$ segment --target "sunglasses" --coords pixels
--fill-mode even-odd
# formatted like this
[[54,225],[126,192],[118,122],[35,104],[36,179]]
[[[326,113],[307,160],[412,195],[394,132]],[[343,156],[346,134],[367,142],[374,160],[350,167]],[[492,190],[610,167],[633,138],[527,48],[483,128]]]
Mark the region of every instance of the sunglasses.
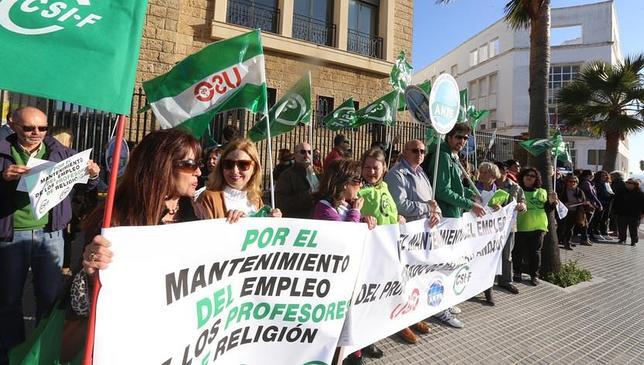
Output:
[[252,160],[237,160],[225,159],[222,163],[223,169],[228,170],[232,170],[236,165],[238,169],[240,171],[248,171],[254,163]]
[[299,153],[303,155],[311,155],[313,151],[309,150],[301,149],[303,150],[299,150]]
[[467,141],[469,138],[468,136],[460,135],[456,135],[454,136],[456,139],[463,140]]
[[359,178],[353,178],[349,180],[349,184],[350,184],[354,186],[361,186],[362,184],[362,180]]
[[411,151],[411,152],[415,154],[425,154],[425,149],[415,148],[409,150]]
[[40,132],[45,132],[48,130],[48,126],[29,126],[17,125],[25,132],[32,132],[36,130],[36,129]]
[[203,168],[203,164],[192,159],[187,159],[189,160],[181,160],[176,162],[175,165],[178,169],[186,171],[194,172],[198,169]]

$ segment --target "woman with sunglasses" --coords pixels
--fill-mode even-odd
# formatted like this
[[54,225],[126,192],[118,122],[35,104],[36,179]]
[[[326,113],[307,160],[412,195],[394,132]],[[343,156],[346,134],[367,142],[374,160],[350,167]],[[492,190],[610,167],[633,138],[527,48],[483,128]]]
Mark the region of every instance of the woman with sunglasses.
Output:
[[517,178],[519,184],[524,191],[527,209],[524,213],[518,215],[517,220],[517,230],[515,244],[512,255],[514,275],[514,281],[519,282],[522,280],[521,273],[522,264],[524,261],[528,263],[531,279],[530,283],[534,286],[538,285],[537,272],[540,266],[540,252],[543,242],[544,235],[548,230],[548,218],[547,213],[555,208],[557,201],[557,195],[554,191],[548,194],[546,190],[541,187],[541,177],[539,172],[530,166],[521,170]]
[[[166,129],[152,132],[144,137],[132,153],[125,171],[116,189],[111,222],[112,226],[145,226],[193,221],[198,219],[193,208],[192,199],[201,173],[199,160],[201,152],[200,142],[190,135],[177,129]],[[83,323],[89,312],[89,281],[87,277],[95,274],[96,270],[102,270],[108,267],[112,257],[109,241],[99,234],[105,207],[101,204],[84,220],[85,237],[94,237],[90,243],[85,246],[82,258],[82,270],[74,278],[71,290],[70,303],[73,313],[67,319],[66,328],[78,327],[79,331],[65,331],[62,359],[71,360],[79,351],[85,334]]]
[[[217,218],[225,218],[231,223],[237,222],[240,218],[256,215],[264,205],[261,198],[261,179],[262,171],[258,153],[254,144],[248,139],[239,138],[232,141],[226,146],[221,155],[220,161],[209,176],[205,191],[197,200],[201,217],[206,219]],[[274,217],[281,217],[280,209],[273,209],[267,215]]]
[[558,234],[559,242],[567,250],[572,250],[571,240],[574,228],[577,226],[584,230],[587,224],[585,208],[590,206],[583,191],[579,187],[579,181],[577,177],[571,174],[565,177],[563,181],[564,186],[558,191],[558,199],[568,208],[568,214],[561,221],[558,228]]

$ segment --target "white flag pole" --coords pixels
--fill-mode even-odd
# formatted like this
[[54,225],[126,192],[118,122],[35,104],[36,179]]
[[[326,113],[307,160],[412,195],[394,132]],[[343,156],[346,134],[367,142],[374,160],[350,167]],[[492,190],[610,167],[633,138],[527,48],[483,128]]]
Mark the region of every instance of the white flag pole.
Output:
[[435,200],[436,188],[439,159],[440,147],[442,139],[443,141],[444,136],[440,134],[438,134],[438,139],[436,142],[435,161],[433,174],[432,191],[431,200]]
[[265,119],[266,117],[266,130],[268,145],[268,157],[269,179],[270,183],[271,201],[271,205],[272,209],[275,209],[275,192],[273,174],[273,164],[272,149],[272,145],[270,129],[270,123],[268,110],[266,110]]

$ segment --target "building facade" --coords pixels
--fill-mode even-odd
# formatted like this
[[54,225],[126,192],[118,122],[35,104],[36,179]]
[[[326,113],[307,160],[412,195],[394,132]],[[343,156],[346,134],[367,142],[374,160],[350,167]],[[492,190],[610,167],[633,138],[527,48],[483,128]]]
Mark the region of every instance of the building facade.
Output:
[[[455,77],[461,89],[468,88],[469,103],[480,109],[490,109],[490,117],[479,126],[482,130],[490,132],[495,130],[500,134],[518,136],[528,131],[529,113],[529,57],[530,43],[528,30],[513,30],[501,19],[472,37],[436,61],[414,75],[414,83],[434,79],[441,73],[447,72]],[[566,129],[559,122],[555,97],[560,88],[575,77],[585,62],[592,60],[601,60],[611,64],[616,64],[622,61],[619,39],[618,22],[613,0],[593,4],[551,9],[551,61],[548,88],[548,113],[551,127]],[[606,141],[585,136],[581,133],[572,133],[564,138],[570,144],[574,168],[597,170],[601,169]],[[616,167],[620,170],[628,171],[629,148],[627,140],[620,143]]]

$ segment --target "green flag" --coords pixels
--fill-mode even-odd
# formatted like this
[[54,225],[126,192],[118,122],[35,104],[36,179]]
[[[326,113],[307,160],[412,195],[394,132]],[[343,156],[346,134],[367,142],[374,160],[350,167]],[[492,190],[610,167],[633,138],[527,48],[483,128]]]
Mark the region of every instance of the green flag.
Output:
[[[415,85],[419,87],[428,95],[429,95],[431,91],[431,80],[427,80],[420,84]],[[403,93],[399,93],[399,98],[398,111],[405,111],[407,110],[405,97]]]
[[404,91],[411,82],[411,74],[412,66],[407,62],[404,51],[401,51],[398,56],[391,71],[390,76],[390,83],[395,90],[400,93],[404,93]]
[[323,126],[331,130],[336,131],[341,129],[350,128],[355,124],[356,118],[355,104],[354,103],[353,98],[350,98],[345,101],[337,108],[332,112],[323,118]]
[[467,113],[469,105],[468,93],[468,89],[464,89],[460,91],[460,106],[459,115],[457,120],[459,123],[462,122],[467,122],[468,115]]
[[356,112],[356,122],[352,127],[357,127],[371,123],[382,124],[392,126],[395,124],[395,102],[398,95],[398,91],[392,91]]
[[547,139],[532,139],[520,142],[518,143],[531,154],[534,156],[537,156],[549,149],[557,148],[557,151],[563,144],[563,138],[558,130],[551,138]]
[[557,160],[564,162],[567,162],[572,163],[572,159],[568,145],[564,143],[560,145],[560,146],[552,148],[551,153],[555,156],[557,156]]
[[0,3],[0,42],[2,49],[0,60],[0,88],[41,97],[56,99],[106,111],[122,114],[129,114],[147,1],[118,0],[102,1],[95,0],[57,1],[30,1],[4,0]]
[[[311,112],[311,82],[310,71],[306,74],[270,109],[268,115],[270,126],[270,136],[272,137],[289,132],[293,129],[300,123],[310,124]],[[253,141],[256,142],[267,138],[266,121],[266,117],[257,123],[248,133],[248,137]]]
[[142,83],[151,106],[162,128],[178,127],[186,130],[197,137],[201,137],[216,114],[225,111],[235,109],[247,109],[255,113],[267,113],[266,103],[267,97],[263,51],[260,32],[255,30],[236,37],[213,43],[183,60],[165,74]]

